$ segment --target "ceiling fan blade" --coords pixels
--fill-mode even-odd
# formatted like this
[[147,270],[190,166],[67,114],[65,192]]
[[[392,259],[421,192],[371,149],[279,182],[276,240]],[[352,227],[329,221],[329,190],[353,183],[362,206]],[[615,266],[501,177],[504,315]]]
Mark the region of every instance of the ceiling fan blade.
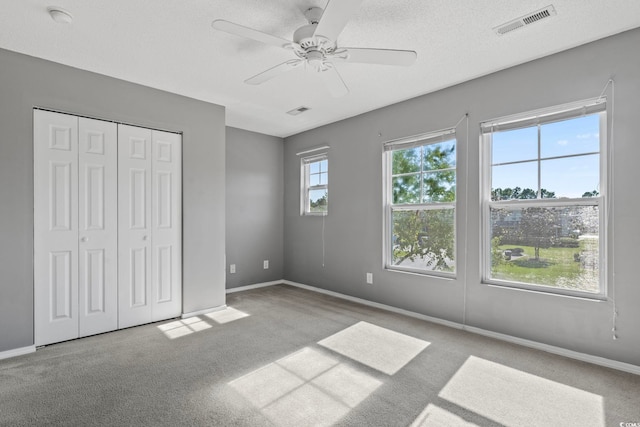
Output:
[[416,51],[404,50],[382,49],[354,48],[344,48],[347,55],[339,53],[335,56],[331,57],[330,61],[377,64],[399,66],[410,66],[415,63],[417,56]]
[[290,48],[294,43],[285,39],[278,37],[231,22],[223,20],[214,20],[212,23],[212,27],[218,30],[223,31],[238,36],[246,38],[267,44],[283,48]]
[[330,64],[327,64],[327,68],[324,70],[319,72],[321,78],[333,97],[341,97],[349,93],[349,90],[335,67]]
[[325,8],[321,18],[314,33],[314,36],[322,36],[335,42],[341,32],[342,32],[348,21],[357,10],[361,4],[363,0],[330,0]]
[[300,59],[295,59],[280,64],[254,76],[246,80],[245,79],[245,83],[253,85],[257,85],[265,82],[281,74],[291,70],[298,67],[304,63],[304,61]]

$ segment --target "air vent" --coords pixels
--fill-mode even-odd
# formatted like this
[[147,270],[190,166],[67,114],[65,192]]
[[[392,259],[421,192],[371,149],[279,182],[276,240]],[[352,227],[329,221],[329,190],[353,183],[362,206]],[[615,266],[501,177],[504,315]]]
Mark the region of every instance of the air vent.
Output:
[[493,28],[493,29],[498,35],[502,35],[531,24],[550,17],[557,14],[555,9],[553,5],[549,5],[549,6],[508,22],[497,27]]
[[301,106],[299,107],[289,111],[287,111],[287,114],[295,116],[307,111],[311,109],[310,108],[303,106]]

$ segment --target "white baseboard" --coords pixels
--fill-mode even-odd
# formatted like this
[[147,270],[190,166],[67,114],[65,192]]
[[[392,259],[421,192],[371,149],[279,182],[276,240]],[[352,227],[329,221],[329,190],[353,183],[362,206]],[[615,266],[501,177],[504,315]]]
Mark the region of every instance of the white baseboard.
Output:
[[226,294],[237,292],[266,287],[285,283],[285,281],[283,280],[276,280],[278,281],[273,281],[254,284],[238,287],[227,289],[226,290]]
[[547,352],[577,360],[615,369],[633,374],[640,375],[640,366],[583,353],[534,341],[524,339],[483,329],[470,326],[466,326],[462,329],[469,332],[504,341]]
[[585,362],[634,374],[640,375],[640,366],[583,353],[563,348],[487,330],[421,314],[391,306],[315,287],[287,280],[282,280],[235,288],[226,292],[235,292],[279,284],[285,284],[296,287],[350,301],[423,320],[476,334],[535,349]]
[[183,319],[206,314],[223,310],[227,308],[226,304],[219,306],[215,307],[201,310],[182,314],[181,317]]
[[23,347],[1,352],[0,353],[0,360],[18,356],[31,353],[36,351],[36,349],[35,344],[31,346]]
[[462,324],[413,312],[395,307],[355,297],[342,294],[324,289],[286,280],[279,282],[289,285],[332,296],[342,299],[372,307],[377,308],[396,313],[442,325],[458,329],[463,329]]

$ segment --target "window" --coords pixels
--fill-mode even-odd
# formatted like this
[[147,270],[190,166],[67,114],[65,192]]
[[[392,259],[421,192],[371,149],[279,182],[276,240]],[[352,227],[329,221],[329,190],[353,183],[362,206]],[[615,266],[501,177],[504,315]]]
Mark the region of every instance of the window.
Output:
[[606,103],[602,100],[593,100],[497,120],[482,124],[483,161],[484,281],[488,283],[573,295],[604,296],[605,249],[604,242],[605,206]]
[[385,234],[384,245],[385,267],[389,269],[450,276],[455,273],[455,223],[456,191],[456,142],[454,129],[387,142],[384,146],[384,178]]
[[301,159],[301,180],[302,184],[301,205],[301,215],[326,215],[328,212],[328,160],[326,154],[319,154],[309,157],[305,157]]

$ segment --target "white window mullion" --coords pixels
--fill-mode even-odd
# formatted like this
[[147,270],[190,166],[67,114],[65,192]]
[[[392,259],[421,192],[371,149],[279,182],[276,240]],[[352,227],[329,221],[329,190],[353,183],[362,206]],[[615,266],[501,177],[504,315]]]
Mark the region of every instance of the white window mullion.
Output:
[[541,178],[541,127],[539,124],[537,127],[537,148],[538,152],[537,167],[537,197],[539,200],[542,196],[541,191],[542,187]]

